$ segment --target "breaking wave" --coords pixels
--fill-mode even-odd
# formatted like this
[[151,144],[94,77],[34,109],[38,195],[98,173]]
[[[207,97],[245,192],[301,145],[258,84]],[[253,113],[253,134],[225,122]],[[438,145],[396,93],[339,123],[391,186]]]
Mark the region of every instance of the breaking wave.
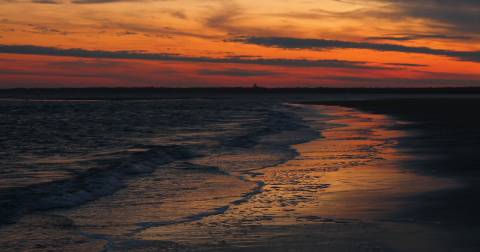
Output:
[[181,159],[186,159],[202,156],[184,146],[173,145],[171,146],[148,146],[148,150],[139,155],[133,156],[123,159],[120,164],[103,169],[97,168],[92,168],[81,173],[77,176],[68,180],[58,181],[34,185],[24,188],[9,189],[0,193],[0,209],[4,212],[0,217],[0,224],[12,223],[24,214],[30,212],[40,210],[45,210],[53,208],[78,206],[92,200],[111,194],[124,187],[123,180],[136,174],[149,173],[153,172],[159,166]]
[[243,126],[254,129],[243,135],[237,136],[231,139],[226,140],[221,143],[222,146],[230,147],[234,147],[251,148],[258,144],[262,136],[278,134],[284,131],[292,131],[304,129],[308,127],[301,118],[290,112],[268,111],[262,120],[244,124]]

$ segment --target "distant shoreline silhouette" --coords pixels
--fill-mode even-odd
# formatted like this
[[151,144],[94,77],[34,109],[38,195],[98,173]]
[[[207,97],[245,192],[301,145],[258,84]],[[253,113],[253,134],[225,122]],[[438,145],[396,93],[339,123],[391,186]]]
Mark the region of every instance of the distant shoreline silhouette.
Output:
[[203,87],[181,88],[157,87],[115,87],[111,88],[103,87],[94,88],[90,87],[86,88],[22,88],[0,89],[0,96],[4,98],[16,97],[18,95],[26,95],[30,96],[35,95],[59,95],[63,94],[68,95],[86,95],[93,94],[97,95],[108,94],[197,94],[480,94],[480,87],[445,87],[425,88],[421,87],[411,88],[367,88],[363,87],[347,88],[322,87],[310,88],[305,87],[289,88],[267,88],[255,86],[253,87]]

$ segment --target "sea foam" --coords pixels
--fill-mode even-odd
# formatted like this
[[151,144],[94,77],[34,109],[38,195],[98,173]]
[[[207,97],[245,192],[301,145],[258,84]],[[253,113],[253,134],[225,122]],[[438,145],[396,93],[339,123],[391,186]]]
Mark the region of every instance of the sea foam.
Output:
[[1,193],[0,209],[5,212],[0,218],[0,224],[11,223],[26,213],[39,210],[44,210],[61,207],[71,207],[83,204],[88,201],[94,200],[110,194],[124,187],[122,180],[126,179],[136,174],[149,173],[153,172],[157,167],[177,160],[197,157],[201,155],[191,150],[184,146],[173,145],[169,146],[148,146],[148,150],[141,154],[124,159],[122,163],[107,169],[92,168],[81,173],[76,177],[67,180],[59,181],[36,185],[24,188],[14,189]]

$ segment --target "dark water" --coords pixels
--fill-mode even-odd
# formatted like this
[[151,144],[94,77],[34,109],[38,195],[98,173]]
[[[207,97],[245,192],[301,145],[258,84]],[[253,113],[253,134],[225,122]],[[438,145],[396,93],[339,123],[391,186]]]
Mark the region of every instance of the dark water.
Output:
[[255,178],[255,170],[284,163],[298,155],[291,145],[319,139],[327,121],[333,118],[321,109],[294,105],[295,102],[353,99],[371,99],[386,98],[390,96],[335,96],[309,95],[235,96],[231,95],[226,97],[201,97],[193,99],[133,100],[69,100],[56,101],[47,99],[39,101],[17,100],[0,100],[0,107],[0,224],[13,223],[26,214],[38,211],[42,211],[65,217],[84,227],[104,226],[102,233],[107,238],[118,234],[131,235],[151,227],[197,219],[225,211],[231,204],[240,204],[247,196],[257,193],[263,184],[245,179],[245,174]]
[[[184,99],[143,101],[1,101],[0,111],[1,155],[0,174],[2,223],[13,221],[24,213],[36,210],[44,210],[56,207],[73,207],[115,192],[125,186],[124,180],[138,174],[151,173],[161,166],[175,161],[214,156],[243,155],[246,161],[253,153],[265,152],[262,160],[247,167],[238,164],[215,168],[225,172],[247,170],[277,163],[295,156],[289,145],[318,137],[314,130],[310,129],[296,113],[299,109],[283,103],[248,98],[244,99]],[[283,139],[267,146],[261,142],[262,137],[278,134],[286,131],[294,132],[289,139]]]

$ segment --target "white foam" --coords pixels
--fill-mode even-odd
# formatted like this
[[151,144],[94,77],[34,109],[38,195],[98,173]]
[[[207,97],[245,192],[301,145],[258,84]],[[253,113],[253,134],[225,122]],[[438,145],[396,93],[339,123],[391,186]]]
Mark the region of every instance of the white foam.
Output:
[[191,158],[200,156],[200,154],[194,152],[182,146],[153,146],[142,155],[126,158],[123,163],[114,168],[105,170],[94,168],[84,172],[78,177],[69,180],[58,182],[54,182],[49,184],[21,189],[12,193],[9,197],[12,205],[12,214],[17,218],[25,213],[38,210],[44,210],[61,207],[71,207],[80,205],[92,200],[111,194],[125,186],[122,182],[122,180],[136,174],[152,173],[158,166],[172,162],[177,159]]

